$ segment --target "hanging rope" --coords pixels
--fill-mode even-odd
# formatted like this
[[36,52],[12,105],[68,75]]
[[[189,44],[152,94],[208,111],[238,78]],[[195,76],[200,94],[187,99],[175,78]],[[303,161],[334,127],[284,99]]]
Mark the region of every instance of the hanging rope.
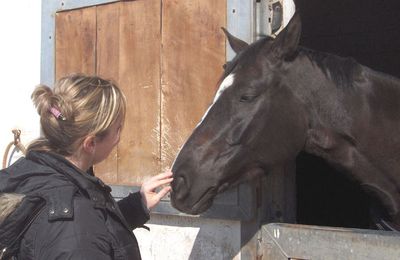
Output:
[[11,148],[14,146],[25,155],[26,154],[26,150],[22,143],[20,141],[21,130],[17,129],[13,129],[12,132],[14,135],[14,141],[10,142],[7,146],[3,156],[3,161],[2,168],[6,168],[8,166],[7,162]]

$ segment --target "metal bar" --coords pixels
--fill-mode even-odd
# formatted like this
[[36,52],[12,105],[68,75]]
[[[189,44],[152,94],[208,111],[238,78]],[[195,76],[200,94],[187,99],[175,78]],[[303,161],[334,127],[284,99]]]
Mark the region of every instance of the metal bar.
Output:
[[[248,43],[253,42],[255,33],[254,32],[255,28],[254,23],[255,0],[248,1],[238,0],[227,0],[227,30],[236,37],[241,39]],[[230,60],[236,55],[227,43],[226,55],[228,60]]]
[[261,230],[262,234],[262,241],[260,246],[263,251],[263,259],[311,259],[315,260],[320,259],[327,260],[342,259],[361,260],[370,259],[391,260],[400,259],[400,233],[396,232],[380,231],[358,229],[338,228],[288,224],[279,224],[271,223],[263,226]]
[[[190,215],[182,213],[172,207],[168,199],[162,200],[151,212],[155,214],[174,215],[178,216],[201,217],[219,219],[242,220],[246,220],[248,221],[253,219],[255,214],[254,192],[252,187],[247,184],[242,184],[236,189],[231,190],[217,196],[212,207],[204,213],[200,215]],[[140,187],[134,186],[111,185],[112,191],[112,196],[117,200],[121,199],[127,196],[131,193],[139,191]]]
[[272,0],[260,0],[256,2],[255,13],[256,13],[255,24],[256,28],[255,29],[256,36],[256,40],[262,37],[269,35],[271,35],[271,11],[269,7],[269,2]]

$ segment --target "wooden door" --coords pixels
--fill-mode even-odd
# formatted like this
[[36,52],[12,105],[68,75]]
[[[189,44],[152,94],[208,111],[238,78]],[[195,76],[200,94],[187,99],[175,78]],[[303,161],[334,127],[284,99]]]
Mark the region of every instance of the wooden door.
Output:
[[128,102],[126,123],[122,134],[120,143],[105,162],[95,166],[96,174],[108,184],[138,186],[145,177],[155,174],[170,166],[179,148],[190,134],[210,103],[215,90],[215,85],[222,70],[222,65],[225,61],[225,39],[220,27],[226,25],[226,2],[210,0],[136,0],[138,1],[120,2],[60,12],[56,13],[56,44],[55,48],[56,66],[56,78],[72,73],[80,73],[95,74],[115,80],[123,90]]

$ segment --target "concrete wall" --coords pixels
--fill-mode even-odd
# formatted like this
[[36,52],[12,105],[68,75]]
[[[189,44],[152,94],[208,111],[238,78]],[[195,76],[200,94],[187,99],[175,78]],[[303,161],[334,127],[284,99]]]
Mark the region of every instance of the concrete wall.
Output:
[[143,260],[184,260],[188,259],[193,260],[226,260],[230,259],[241,260],[240,253],[240,221],[235,221],[221,220],[191,217],[152,215],[150,222],[146,225],[150,227],[150,232],[144,229],[138,229],[134,231],[139,243]]
[[40,52],[41,0],[19,0],[17,1],[5,1],[2,5],[2,14],[0,17],[0,29],[1,33],[0,50],[0,69],[1,81],[0,86],[1,90],[0,101],[0,157],[2,161],[5,148],[13,139],[12,129],[17,128],[22,131],[21,141],[25,145],[39,135],[39,128],[38,117],[30,99],[31,92],[40,81]]

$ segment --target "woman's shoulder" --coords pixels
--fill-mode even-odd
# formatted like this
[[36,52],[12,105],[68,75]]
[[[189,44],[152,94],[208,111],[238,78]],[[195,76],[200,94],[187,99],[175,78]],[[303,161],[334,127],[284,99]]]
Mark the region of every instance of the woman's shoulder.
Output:
[[0,171],[0,192],[12,192],[28,194],[32,192],[44,189],[49,189],[56,186],[67,185],[68,181],[63,175],[59,173],[55,170],[50,167],[35,162],[25,158],[21,158],[10,166]]

